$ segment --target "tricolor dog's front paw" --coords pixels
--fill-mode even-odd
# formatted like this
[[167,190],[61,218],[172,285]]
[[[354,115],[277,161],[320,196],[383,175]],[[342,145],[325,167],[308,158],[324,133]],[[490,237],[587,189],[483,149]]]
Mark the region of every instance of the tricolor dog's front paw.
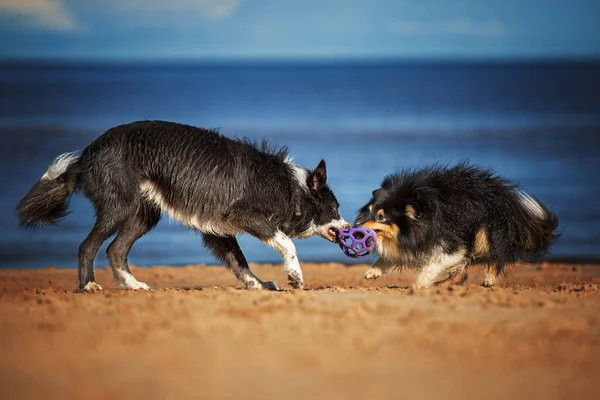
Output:
[[482,286],[486,287],[490,287],[494,286],[496,282],[496,278],[494,275],[490,274],[486,274],[486,275],[482,283]]
[[374,267],[372,267],[365,272],[364,278],[367,279],[375,279],[379,278],[384,275],[383,274],[382,270],[378,268]]

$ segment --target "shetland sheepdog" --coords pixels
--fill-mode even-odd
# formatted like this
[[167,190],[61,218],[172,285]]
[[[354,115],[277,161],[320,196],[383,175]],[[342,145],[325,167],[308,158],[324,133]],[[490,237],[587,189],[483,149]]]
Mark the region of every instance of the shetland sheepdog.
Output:
[[[415,268],[419,271],[413,286],[417,289],[430,287],[433,283],[463,283],[467,277],[467,268],[474,264],[482,264],[488,267],[482,285],[492,287],[501,273],[518,259],[534,259],[545,255],[558,235],[556,231],[558,219],[546,206],[504,178],[496,176],[493,172],[465,163],[452,166],[435,165],[419,169],[411,169],[385,177],[380,187],[372,192],[372,198],[358,212],[355,225],[372,229],[377,237],[376,248],[379,258],[365,274],[366,279],[376,279],[391,269]],[[436,282],[436,278],[442,274],[448,274],[445,280]]]

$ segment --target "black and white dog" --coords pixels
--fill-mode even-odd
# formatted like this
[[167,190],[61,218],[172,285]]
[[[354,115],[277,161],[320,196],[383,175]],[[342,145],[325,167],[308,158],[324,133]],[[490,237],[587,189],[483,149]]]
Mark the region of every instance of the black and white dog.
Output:
[[283,258],[285,271],[293,288],[303,288],[303,275],[291,237],[302,238],[319,235],[334,243],[337,230],[351,226],[339,215],[337,199],[327,183],[326,163],[322,160],[313,171],[295,165],[288,157],[288,148],[271,149],[264,141],[260,146],[245,140],[228,139],[215,131],[164,121],[141,121],[118,126],[108,130],[83,150],[80,156],[72,153],[60,155],[18,205],[21,225],[27,227],[56,223],[67,214],[68,200],[73,191],[80,190],[89,198],[96,211],[96,223],[78,249],[79,290],[88,291],[103,289],[94,281],[93,263],[101,244],[116,232],[116,236],[106,251],[117,285],[133,289],[150,289],[145,283],[137,281],[131,273],[127,262],[128,254],[134,242],[156,226],[163,212],[194,230],[201,232],[205,244],[219,260],[225,263],[248,289],[278,289],[275,283],[261,281],[252,273],[236,239],[237,234],[248,233],[279,252]]
[[466,269],[471,264],[487,264],[487,273],[482,284],[489,287],[495,284],[497,276],[517,258],[536,258],[545,254],[556,237],[557,219],[542,203],[520,190],[513,184],[487,170],[463,163],[452,167],[432,166],[416,170],[409,170],[387,176],[379,189],[374,190],[371,200],[360,209],[355,224],[375,231],[377,239],[376,249],[380,257],[364,276],[368,279],[376,279],[392,268],[417,268],[419,272],[413,287],[419,289],[431,286],[439,274],[448,274],[447,283],[461,283],[467,278]]

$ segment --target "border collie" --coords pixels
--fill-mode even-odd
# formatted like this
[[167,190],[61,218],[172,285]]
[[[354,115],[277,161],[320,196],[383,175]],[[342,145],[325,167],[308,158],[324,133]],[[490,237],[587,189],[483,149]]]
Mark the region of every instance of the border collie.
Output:
[[513,184],[489,171],[464,163],[452,167],[435,165],[418,170],[408,170],[385,177],[380,188],[373,191],[371,200],[359,210],[355,224],[375,231],[377,239],[376,250],[380,257],[365,274],[365,279],[376,279],[392,268],[416,268],[420,270],[413,287],[417,289],[430,287],[440,273],[448,274],[448,278],[435,284],[443,283],[449,284],[462,283],[467,279],[466,268],[472,264],[487,264],[487,272],[482,285],[488,287],[494,286],[498,275],[518,258],[536,258],[546,254],[557,234],[558,219],[542,203],[520,190]]
[[134,279],[126,260],[134,242],[156,226],[163,212],[195,231],[201,232],[205,246],[230,269],[248,289],[278,289],[274,282],[263,282],[252,273],[236,239],[237,234],[248,233],[280,253],[291,287],[300,288],[304,287],[303,275],[291,237],[302,238],[318,235],[332,242],[336,240],[336,230],[351,226],[339,215],[337,199],[327,183],[326,163],[322,160],[313,171],[295,165],[288,156],[288,148],[271,149],[265,140],[259,145],[244,139],[234,140],[221,135],[217,131],[164,121],[139,121],[115,127],[107,131],[83,150],[80,156],[72,153],[60,155],[18,205],[21,226],[27,228],[56,223],[67,214],[68,200],[73,191],[79,190],[90,200],[96,210],[96,221],[90,233],[80,245],[78,259],[79,289],[83,291],[101,290],[94,277],[93,262],[102,243],[116,233],[116,237],[107,248],[107,255],[115,280],[120,287],[148,290],[149,286]]

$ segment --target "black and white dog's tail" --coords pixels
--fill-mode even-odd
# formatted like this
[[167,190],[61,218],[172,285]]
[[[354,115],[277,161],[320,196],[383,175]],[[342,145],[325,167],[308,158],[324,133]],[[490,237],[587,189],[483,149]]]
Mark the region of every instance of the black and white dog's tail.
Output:
[[68,214],[68,210],[69,199],[71,195],[77,187],[77,180],[79,173],[79,156],[75,153],[66,153],[57,157],[42,177],[20,201],[17,207],[17,211],[19,216],[20,225],[25,228],[34,228],[43,225],[51,225],[56,223]]
[[520,190],[516,190],[518,200],[515,209],[517,217],[516,225],[518,249],[522,256],[534,259],[545,255],[555,240],[560,234],[556,232],[558,225],[558,218],[540,202],[526,193]]

